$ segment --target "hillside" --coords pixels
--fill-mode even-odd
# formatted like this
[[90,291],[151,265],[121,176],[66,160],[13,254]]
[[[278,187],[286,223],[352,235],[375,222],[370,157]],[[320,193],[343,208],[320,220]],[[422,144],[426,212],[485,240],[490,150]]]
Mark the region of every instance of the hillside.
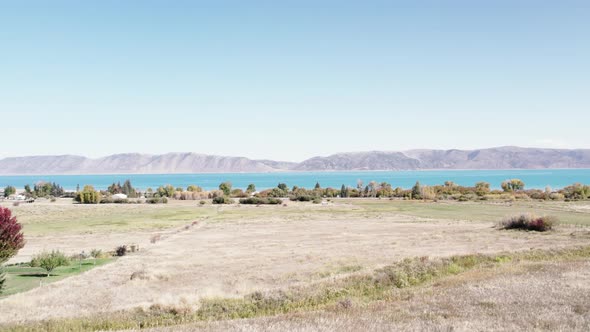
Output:
[[320,170],[384,170],[447,169],[532,169],[555,168],[590,168],[590,150],[577,150],[555,149],[508,147],[470,150],[432,150],[428,149],[418,150],[411,150],[403,152],[382,152],[378,151],[351,153],[342,153],[324,157],[315,157],[298,164],[294,169],[303,171]]
[[135,173],[146,174],[177,173],[269,172],[292,170],[293,171],[341,171],[364,170],[416,170],[439,169],[532,169],[555,168],[590,168],[590,150],[577,150],[507,147],[496,148],[469,150],[412,150],[401,152],[372,151],[368,152],[340,153],[324,157],[314,157],[299,163],[268,160],[254,160],[243,157],[234,157],[207,155],[194,153],[171,153],[160,155],[150,155],[133,153],[113,155],[95,159],[72,155],[17,157],[0,159],[0,175],[49,174],[86,174]]
[[278,170],[261,162],[242,157],[230,157],[206,155],[193,153],[169,153],[162,155],[128,154],[120,154],[94,159],[78,156],[65,155],[61,156],[43,156],[8,158],[0,160],[0,174],[87,174],[138,173],[143,174],[215,172],[265,172]]

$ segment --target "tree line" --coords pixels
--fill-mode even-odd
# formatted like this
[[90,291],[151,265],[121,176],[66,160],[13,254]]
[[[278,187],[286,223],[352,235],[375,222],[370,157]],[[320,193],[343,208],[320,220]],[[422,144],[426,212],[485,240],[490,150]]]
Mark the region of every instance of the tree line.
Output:
[[[288,198],[295,201],[313,201],[319,198],[379,198],[420,199],[432,200],[437,199],[457,200],[461,201],[472,200],[523,198],[546,200],[585,200],[590,198],[590,186],[577,183],[560,189],[554,190],[548,187],[543,190],[537,189],[525,189],[525,183],[519,179],[509,179],[500,184],[501,189],[491,189],[490,183],[481,181],[476,183],[472,186],[462,186],[450,181],[437,185],[422,185],[418,180],[412,188],[393,187],[390,183],[371,181],[365,184],[362,180],[358,180],[355,186],[348,186],[344,184],[339,188],[328,187],[324,188],[318,183],[311,189],[295,186],[290,187],[285,183],[278,183],[276,187],[257,191],[255,184],[249,184],[245,189],[239,188],[234,188],[231,182],[222,182],[216,190],[205,190],[201,187],[193,184],[186,187],[176,187],[169,184],[160,186],[156,189],[148,188],[143,192],[133,186],[130,180],[113,183],[105,190],[96,190],[92,185],[87,185],[73,193],[68,193],[57,183],[42,182],[32,186],[26,184],[24,195],[28,197],[73,197],[78,203],[122,203],[137,202],[124,199],[113,199],[114,194],[124,194],[130,199],[144,199],[149,203],[166,203],[167,199],[186,200],[195,200],[214,199],[220,203],[229,203],[234,201],[221,198],[247,198],[252,196],[262,198]],[[5,197],[16,193],[16,188],[8,185],[4,190]]]

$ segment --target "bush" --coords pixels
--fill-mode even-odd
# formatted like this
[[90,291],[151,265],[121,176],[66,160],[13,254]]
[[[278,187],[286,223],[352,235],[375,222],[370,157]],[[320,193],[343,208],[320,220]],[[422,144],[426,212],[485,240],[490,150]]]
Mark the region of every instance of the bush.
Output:
[[521,214],[521,215],[510,217],[501,222],[500,226],[504,229],[518,229],[543,232],[546,231],[551,230],[553,226],[557,224],[557,220],[555,217],[547,216],[541,216],[541,217],[530,214]]
[[310,195],[295,195],[297,196],[292,196],[291,195],[290,200],[295,201],[300,201],[304,202],[308,201],[312,201],[317,197]]
[[314,203],[312,204],[318,204],[322,203],[322,199],[319,197],[315,197],[312,202]]
[[127,247],[126,245],[122,245],[122,246],[117,247],[115,251],[116,255],[117,256],[122,257],[120,256],[125,256],[127,253]]
[[84,204],[98,204],[101,200],[101,194],[97,191],[95,190],[93,186],[87,185],[83,188],[83,191],[76,193],[74,200],[79,203]]
[[240,204],[256,204],[254,205],[261,204],[266,204],[275,205],[282,204],[282,200],[277,198],[270,197],[264,198],[255,197],[251,197],[249,198],[243,198],[239,200]]
[[241,189],[235,189],[231,191],[231,197],[235,197],[239,198],[248,197],[248,194],[246,193]]
[[96,259],[97,258],[103,257],[102,256],[102,250],[98,249],[92,249],[90,253],[90,256]]
[[202,200],[198,203],[201,205],[201,206],[206,204],[206,201]]
[[46,252],[39,254],[32,259],[30,265],[32,267],[41,267],[47,271],[47,277],[49,277],[50,273],[56,268],[60,266],[65,266],[69,264],[69,259],[62,252],[53,250],[55,251],[50,252],[52,253]]
[[158,241],[161,240],[161,234],[157,234],[153,235],[150,239],[150,241],[153,245],[154,244]]
[[152,197],[145,200],[147,201],[144,201],[148,204],[166,204],[168,201],[169,200],[165,197]]
[[234,202],[230,197],[224,196],[218,196],[220,197],[215,197],[212,201],[213,204],[233,204]]

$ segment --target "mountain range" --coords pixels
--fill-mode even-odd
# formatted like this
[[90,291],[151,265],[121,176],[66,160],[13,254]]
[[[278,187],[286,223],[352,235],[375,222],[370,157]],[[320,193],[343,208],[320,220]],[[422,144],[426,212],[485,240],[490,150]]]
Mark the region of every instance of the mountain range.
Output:
[[269,160],[255,160],[242,157],[235,157],[208,155],[193,153],[170,153],[159,155],[137,154],[139,153],[117,154],[95,159],[72,155],[13,157],[0,159],[0,175],[57,174],[150,174],[177,173],[267,172],[294,171],[347,171],[370,170],[417,170],[440,169],[533,169],[556,168],[590,168],[590,149],[560,149],[504,147],[469,150],[436,150],[428,149],[401,151],[378,151],[339,153],[323,157],[314,157],[298,163]]

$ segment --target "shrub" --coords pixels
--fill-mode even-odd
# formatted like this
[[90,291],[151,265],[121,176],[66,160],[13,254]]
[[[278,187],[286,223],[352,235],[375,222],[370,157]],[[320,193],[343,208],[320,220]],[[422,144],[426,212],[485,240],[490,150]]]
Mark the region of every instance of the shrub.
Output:
[[240,198],[246,197],[249,195],[246,193],[241,189],[235,189],[231,191],[231,197],[235,197]]
[[95,190],[93,186],[87,185],[83,188],[83,190],[77,193],[74,199],[77,202],[83,204],[98,204],[101,200],[101,194],[97,191]]
[[153,245],[154,244],[158,241],[161,240],[161,235],[159,234],[155,234],[157,235],[153,235],[150,239],[150,241]]
[[152,197],[145,200],[147,201],[144,201],[148,204],[166,204],[168,201],[169,200],[165,197]]
[[201,187],[196,185],[190,185],[187,187],[187,191],[192,192],[201,192],[203,191]]
[[557,218],[550,216],[541,216],[541,217],[530,214],[520,214],[522,215],[514,216],[510,217],[502,221],[500,225],[502,229],[518,229],[543,232],[550,230],[557,224]]
[[295,201],[303,201],[301,202],[309,201],[313,201],[316,197],[317,196],[309,195],[295,195],[297,196],[292,196],[291,195],[290,200]]
[[501,184],[502,189],[506,192],[512,192],[522,190],[524,189],[525,185],[523,181],[519,179],[508,179],[510,180],[503,181]]
[[205,205],[206,203],[206,201],[202,200],[198,203],[201,205]]
[[322,203],[322,199],[319,197],[315,197],[312,202],[314,203],[312,204],[318,204]]
[[98,249],[92,249],[90,253],[90,256],[94,258],[94,265],[96,265],[96,259],[102,257],[102,250]]
[[264,198],[255,197],[251,197],[249,198],[243,198],[239,200],[240,204],[256,204],[254,205],[261,204],[266,204],[275,205],[282,204],[282,200],[277,198],[270,197]]
[[550,199],[556,201],[560,201],[565,200],[565,196],[563,194],[559,193],[551,193],[549,196]]
[[223,191],[223,193],[225,196],[229,196],[231,193],[232,186],[231,182],[224,182],[219,185],[219,190]]
[[125,256],[127,253],[127,247],[126,245],[122,245],[122,246],[117,247],[115,251],[116,255],[117,256],[122,257],[120,256]]
[[220,197],[215,197],[212,201],[213,204],[233,204],[234,202],[230,197],[224,196],[218,196]]
[[62,252],[54,250],[51,253],[47,252],[43,252],[34,257],[31,261],[30,266],[33,267],[41,267],[47,271],[47,277],[49,277],[50,273],[56,268],[60,266],[65,266],[69,264],[69,259]]

